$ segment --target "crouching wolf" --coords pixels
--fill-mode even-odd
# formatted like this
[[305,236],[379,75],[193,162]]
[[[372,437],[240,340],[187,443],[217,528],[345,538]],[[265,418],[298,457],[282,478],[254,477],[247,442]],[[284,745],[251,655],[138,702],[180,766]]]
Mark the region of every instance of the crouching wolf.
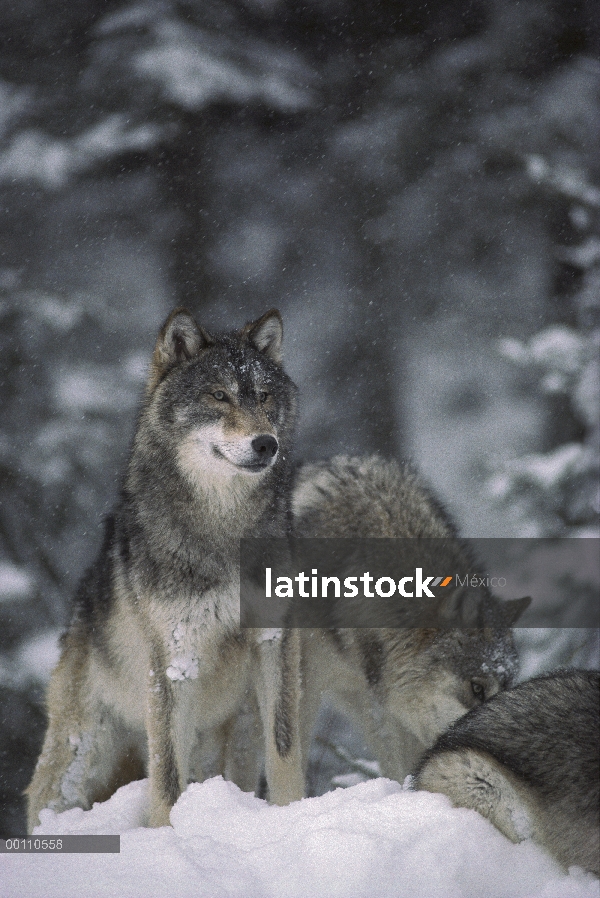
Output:
[[[437,619],[452,621],[452,627],[403,627],[402,621],[407,602],[399,597],[395,606],[386,610],[389,627],[347,628],[340,621],[337,598],[327,598],[328,627],[301,630],[303,693],[301,708],[304,758],[308,753],[310,735],[323,697],[327,697],[358,724],[378,762],[383,775],[401,782],[413,769],[420,756],[452,722],[485,699],[510,686],[517,672],[517,657],[510,628],[530,599],[498,600],[484,588],[459,588],[453,590],[437,606]],[[379,458],[353,459],[339,457],[325,463],[305,466],[299,473],[293,499],[295,537],[306,538],[385,538],[425,540],[443,548],[448,570],[461,571],[471,563],[446,514],[411,469]]]
[[596,671],[561,670],[530,680],[474,709],[451,727],[424,756],[414,782],[418,788],[447,794],[456,806],[473,809],[489,819],[506,836],[515,843],[529,837],[545,847],[563,866],[578,865],[600,876],[600,674]]
[[149,775],[149,824],[167,825],[171,807],[190,779],[194,745],[204,732],[225,731],[245,703],[257,702],[263,725],[267,783],[271,800],[282,805],[304,795],[297,726],[299,694],[298,634],[287,630],[267,633],[239,628],[239,541],[242,536],[284,537],[289,533],[290,447],[296,414],[296,389],[281,366],[282,322],[276,309],[238,331],[211,337],[184,308],[172,311],[158,337],[119,503],[107,522],[103,549],[79,587],[71,625],[63,638],[61,659],[51,678],[48,696],[48,731],[28,793],[28,825],[31,832],[41,809],[90,808],[94,801],[105,799],[140,766]]

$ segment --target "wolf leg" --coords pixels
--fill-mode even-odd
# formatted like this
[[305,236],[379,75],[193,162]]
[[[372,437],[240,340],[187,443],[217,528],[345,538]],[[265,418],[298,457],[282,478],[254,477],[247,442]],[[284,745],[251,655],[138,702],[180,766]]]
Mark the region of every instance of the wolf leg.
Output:
[[234,715],[221,724],[197,734],[195,738],[190,769],[190,781],[201,782],[210,777],[220,776],[236,785],[243,791],[257,793],[263,761],[262,741],[262,723],[254,695],[252,703],[248,701],[241,707],[238,714]]
[[417,779],[418,788],[447,794],[455,806],[474,809],[487,818],[510,840],[517,843],[529,838],[541,845],[562,864],[565,869],[574,864],[598,874],[600,870],[599,857],[600,842],[597,809],[586,818],[581,812],[574,811],[568,800],[564,804],[559,801],[545,800],[531,788],[517,780],[513,774],[485,752],[471,749],[457,749],[433,754],[424,765]]
[[249,690],[238,713],[228,720],[221,731],[223,740],[223,764],[221,772],[225,778],[235,783],[242,791],[258,793],[260,778],[264,761],[262,723],[255,693]]
[[265,741],[265,770],[270,800],[275,804],[284,805],[304,797],[305,789],[302,762],[299,727],[300,705],[300,637],[298,630],[284,629],[279,637],[262,641],[259,646],[259,668],[257,693]]
[[58,666],[52,675],[48,695],[49,723],[42,751],[31,782],[26,791],[28,799],[28,832],[39,823],[39,812],[46,807],[58,812],[74,807],[89,809],[94,801],[103,799],[114,782],[118,767],[127,751],[128,745],[124,728],[109,708],[98,703],[85,694],[85,676],[86,656],[84,651],[70,644],[64,651]]
[[312,738],[326,688],[330,683],[326,682],[328,669],[323,663],[323,631],[319,630],[301,629],[300,633],[301,645],[301,677],[302,691],[300,705],[300,726],[301,752],[305,780],[307,775]]
[[533,822],[530,808],[513,776],[489,755],[469,749],[457,749],[433,754],[425,763],[417,779],[417,788],[446,794],[455,806],[473,809],[491,821],[507,838],[516,843],[533,836]]
[[370,708],[364,709],[361,720],[366,743],[378,762],[382,776],[402,783],[415,767],[425,750],[425,746],[391,714],[385,709],[378,713],[380,709],[374,701]]
[[189,776],[189,782],[202,782],[207,779],[215,776],[224,775],[225,765],[224,756],[226,745],[226,734],[224,726],[217,726],[195,734],[190,755]]
[[[184,714],[185,698],[179,683],[171,683],[159,659],[155,656],[152,660],[152,668],[149,674],[146,728],[148,741],[149,805],[149,824],[152,828],[170,825],[170,810],[187,784],[189,757],[182,756],[182,747],[184,743],[184,733],[177,731],[177,727],[188,730],[193,716],[189,713]],[[194,738],[189,738],[188,745],[190,749]]]

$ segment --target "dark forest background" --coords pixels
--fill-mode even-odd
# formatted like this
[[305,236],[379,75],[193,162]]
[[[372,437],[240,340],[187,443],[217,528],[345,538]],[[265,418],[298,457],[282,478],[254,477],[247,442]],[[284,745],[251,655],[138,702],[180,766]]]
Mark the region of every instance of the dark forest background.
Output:
[[[114,499],[156,330],[172,306],[185,303],[208,330],[238,326],[276,305],[284,316],[287,367],[301,389],[302,409],[297,451],[299,460],[371,452],[413,458],[469,536],[598,536],[598,332],[600,318],[600,17],[594,0],[433,0],[427,3],[391,0],[199,0],[163,2],[1,0],[0,22],[0,836],[24,831],[20,794],[29,779],[43,730],[42,695],[75,583],[99,547],[101,521]],[[523,644],[526,672],[561,663],[598,664],[597,634],[557,629],[551,635],[530,631]]]

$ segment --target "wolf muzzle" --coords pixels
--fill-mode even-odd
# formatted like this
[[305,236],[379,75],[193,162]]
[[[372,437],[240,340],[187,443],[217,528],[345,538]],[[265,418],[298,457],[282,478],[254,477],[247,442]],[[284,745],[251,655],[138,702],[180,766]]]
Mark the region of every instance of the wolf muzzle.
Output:
[[278,451],[278,442],[272,435],[262,434],[253,439],[251,444],[254,455],[253,463],[258,466],[263,467],[269,466],[274,460]]

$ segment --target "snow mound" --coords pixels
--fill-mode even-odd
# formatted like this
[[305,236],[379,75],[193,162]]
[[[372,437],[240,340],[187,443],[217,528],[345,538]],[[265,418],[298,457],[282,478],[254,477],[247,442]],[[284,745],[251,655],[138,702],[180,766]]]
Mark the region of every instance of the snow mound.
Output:
[[600,890],[597,878],[573,867],[566,875],[544,852],[528,841],[514,846],[474,811],[452,808],[446,796],[404,790],[400,784],[381,778],[281,807],[272,806],[219,777],[188,787],[171,812],[172,827],[145,829],[147,781],[134,782],[118,790],[110,800],[86,812],[76,808],[59,815],[45,810],[36,834],[121,834],[121,854],[21,855],[0,855],[0,897],[5,898],[67,898],[71,896],[141,898],[188,898],[271,898],[338,898],[392,898],[581,898],[598,898]]

